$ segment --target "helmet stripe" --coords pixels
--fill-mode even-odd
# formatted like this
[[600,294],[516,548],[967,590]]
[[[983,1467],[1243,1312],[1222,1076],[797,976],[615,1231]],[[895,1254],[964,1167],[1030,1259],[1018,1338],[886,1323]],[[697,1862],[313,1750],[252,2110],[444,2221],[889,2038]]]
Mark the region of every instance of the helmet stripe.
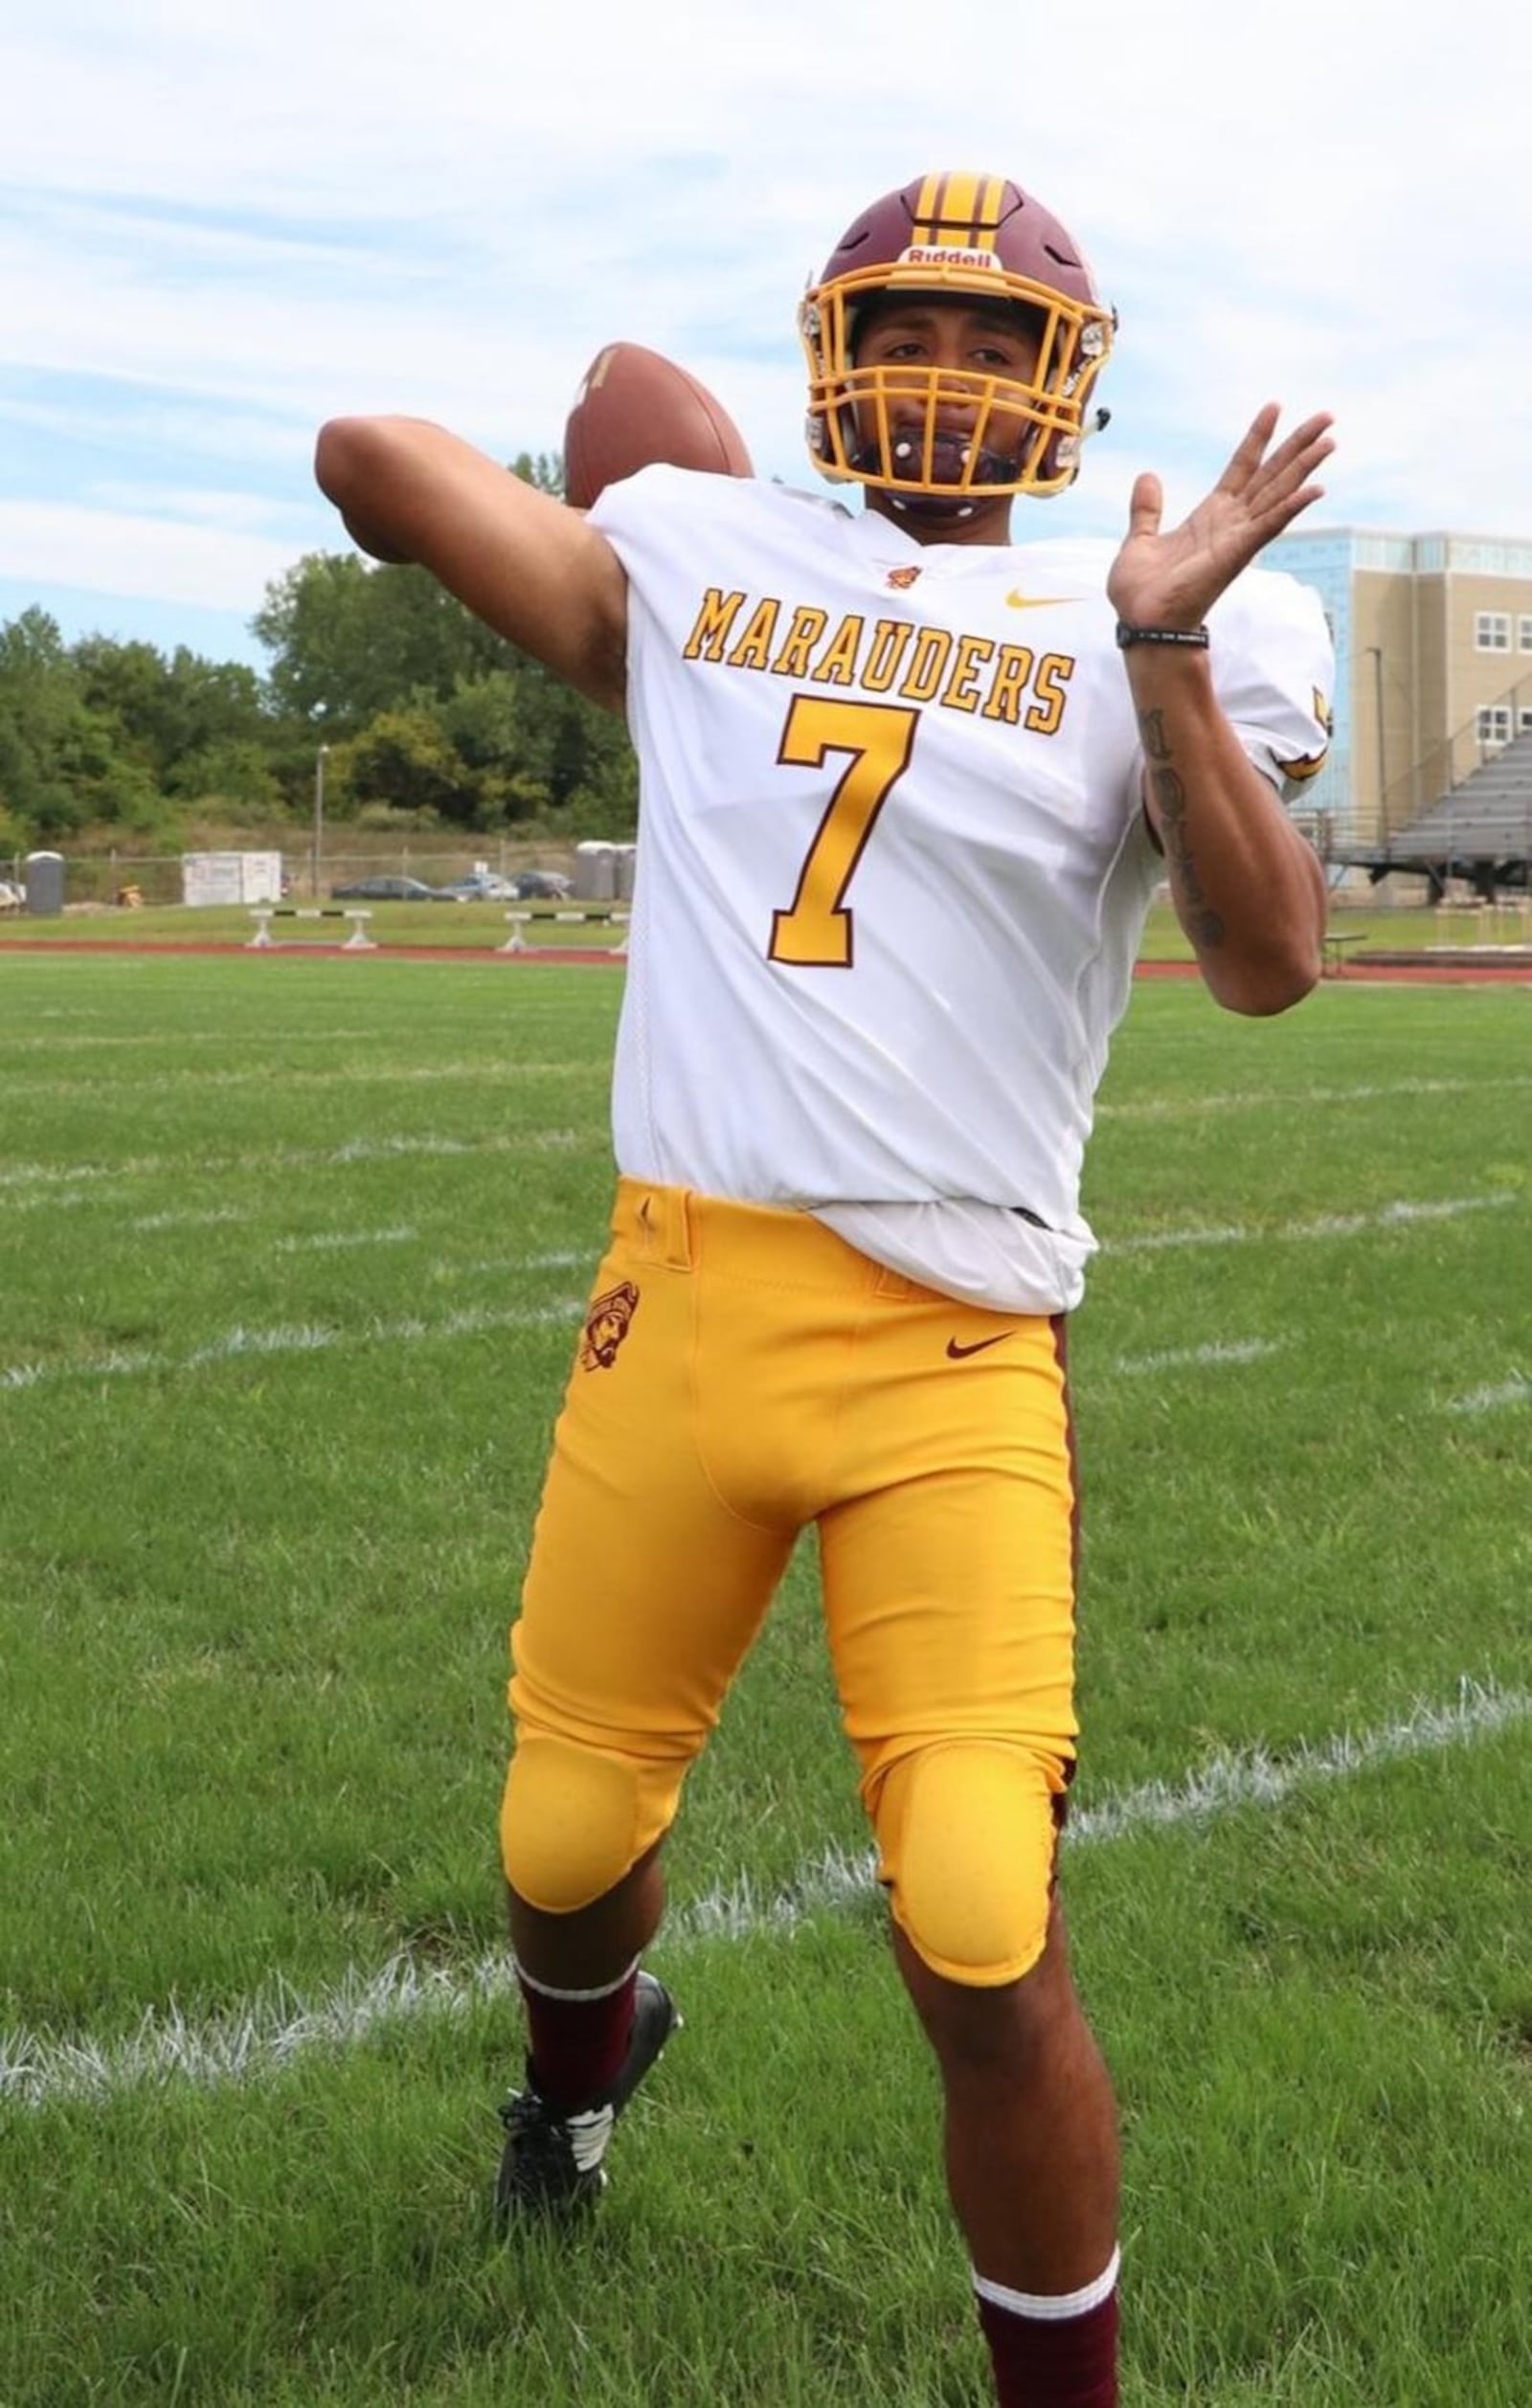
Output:
[[942,200],[942,225],[937,240],[955,247],[973,247],[976,198],[980,178],[970,173],[949,175]]
[[947,179],[941,175],[928,175],[922,182],[915,203],[912,239],[915,244],[932,244],[937,239],[935,228],[938,215],[940,195]]
[[1003,178],[968,172],[926,176],[919,187],[914,205],[912,239],[918,246],[952,248],[988,248],[1004,215],[1005,182]]

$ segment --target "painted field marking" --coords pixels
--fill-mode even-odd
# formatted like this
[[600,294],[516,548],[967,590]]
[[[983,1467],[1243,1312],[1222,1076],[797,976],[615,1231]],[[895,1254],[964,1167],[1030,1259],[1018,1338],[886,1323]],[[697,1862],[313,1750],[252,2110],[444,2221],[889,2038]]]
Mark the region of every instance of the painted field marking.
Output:
[[[119,1351],[60,1361],[0,1364],[0,1394],[29,1389],[53,1381],[194,1369],[246,1356],[263,1356],[477,1334],[487,1329],[535,1328],[552,1320],[576,1318],[586,1307],[580,1299],[563,1299],[547,1305],[458,1313],[434,1323],[415,1316],[393,1321],[374,1320],[349,1330],[325,1325],[277,1326],[258,1331],[238,1327],[179,1358],[150,1350]],[[1520,1194],[1497,1192],[1493,1197],[1392,1203],[1364,1215],[1331,1216],[1310,1223],[1161,1231],[1103,1245],[1103,1254],[1129,1255],[1180,1248],[1250,1242],[1272,1236],[1289,1239],[1349,1237],[1379,1227],[1406,1227],[1521,1203]],[[1255,1362],[1278,1351],[1286,1341],[1253,1338],[1117,1359],[1111,1369],[1126,1375],[1181,1367],[1208,1367]],[[411,1231],[392,1229],[274,1240],[274,1250],[287,1251],[404,1242]],[[477,1268],[513,1272],[594,1265],[597,1257],[590,1252],[558,1250]],[[1484,1401],[1465,1400],[1450,1409],[1471,1412],[1521,1401],[1521,1388],[1479,1391]]]
[[[309,2001],[280,1981],[230,2014],[197,2022],[172,2005],[146,2011],[135,2032],[122,2039],[47,2038],[19,2031],[0,2035],[0,2101],[37,2108],[61,2100],[112,2097],[154,2083],[217,2084],[260,2080],[312,2047],[351,2045],[382,2027],[419,2015],[450,2016],[512,1993],[514,1977],[502,1950],[456,1970],[395,1957],[372,1975],[354,1970]],[[1175,1783],[1150,1782],[1075,1808],[1069,1818],[1070,1849],[1188,1825],[1202,1826],[1243,1808],[1271,1809],[1311,1786],[1354,1778],[1371,1767],[1474,1743],[1532,1719],[1532,1695],[1463,1679],[1450,1704],[1419,1704],[1406,1717],[1368,1732],[1340,1734],[1277,1754],[1260,1748],[1218,1754]],[[665,1950],[791,1933],[819,1913],[846,1908],[875,1889],[874,1856],[831,1848],[807,1860],[785,1888],[765,1897],[747,1878],[675,1910],[662,1937]]]
[[364,1247],[410,1243],[417,1239],[419,1232],[414,1227],[401,1226],[384,1228],[310,1233],[274,1238],[271,1242],[272,1251],[284,1254],[333,1251]]
[[[1321,1241],[1448,1221],[1478,1212],[1524,1206],[1529,1199],[1519,1190],[1498,1190],[1489,1195],[1451,1199],[1394,1200],[1364,1212],[1271,1224],[1191,1225],[1101,1240],[1099,1254],[1113,1260],[1163,1251],[1262,1243]],[[195,1166],[198,1177],[314,1167],[340,1167],[382,1158],[449,1158],[573,1150],[583,1141],[582,1132],[561,1129],[471,1142],[454,1138],[356,1140],[327,1152],[293,1151],[200,1160]],[[102,1165],[52,1166],[18,1164],[0,1171],[0,1210],[57,1209],[109,1202],[112,1184],[141,1178],[174,1175],[191,1167],[171,1158],[148,1158],[115,1168]],[[185,1215],[146,1215],[127,1226],[144,1230],[255,1219],[259,1214],[230,1207]],[[599,1259],[596,1249],[546,1258],[549,1262]],[[506,1268],[535,1268],[538,1258],[507,1260]],[[99,1183],[72,1192],[69,1181]]]
[[142,1156],[115,1163],[60,1164],[14,1162],[0,1169],[0,1197],[11,1192],[79,1185],[100,1188],[143,1178],[196,1176],[205,1179],[228,1175],[334,1167],[383,1159],[484,1158],[568,1150],[606,1133],[561,1127],[526,1132],[499,1133],[472,1139],[427,1135],[350,1139],[333,1148],[266,1148],[221,1156]]
[[1247,1109],[1278,1109],[1354,1104],[1409,1098],[1448,1096],[1457,1099],[1483,1091],[1523,1091],[1532,1087],[1532,1076],[1514,1075],[1487,1080],[1409,1079],[1341,1087],[1315,1087],[1296,1091],[1264,1090],[1097,1104],[1095,1119],[1168,1120]]
[[[1303,1109],[1444,1096],[1461,1100],[1482,1093],[1532,1089],[1532,1076],[1510,1074],[1500,1078],[1418,1078],[1283,1090],[1238,1091],[1097,1103],[1095,1119],[1171,1120],[1247,1110]],[[262,1029],[242,1033],[212,1028],[165,1034],[156,1031],[62,1034],[56,1028],[42,1035],[8,1037],[8,1058],[45,1054],[51,1064],[67,1054],[144,1052],[173,1047],[219,1046],[234,1052],[255,1045],[268,1057],[272,1042]],[[377,1031],[367,1027],[341,1027],[313,1031],[293,1027],[281,1032],[278,1050],[333,1049],[346,1045],[376,1046]],[[330,1078],[343,1082],[351,1074],[347,1069],[273,1071],[268,1068],[229,1072],[188,1070],[187,1079],[211,1083],[223,1079],[285,1078],[307,1084]],[[496,1064],[480,1061],[445,1066],[448,1076],[568,1069],[568,1064]],[[423,1080],[440,1074],[428,1067],[412,1064],[398,1071],[369,1067],[368,1076]],[[64,1092],[67,1083],[51,1078],[46,1085],[26,1083],[25,1093]],[[606,1065],[574,1065],[588,1075],[608,1074]],[[551,1008],[530,1015],[553,1024],[560,1016]],[[518,1024],[525,1028],[529,1015],[518,1000]]]
[[1476,1415],[1532,1402],[1532,1376],[1517,1371],[1501,1384],[1483,1386],[1462,1398],[1449,1401],[1444,1409],[1457,1415]]
[[[499,1060],[488,1054],[482,1058],[392,1068],[374,1058],[330,1069],[274,1069],[267,1064],[218,1069],[171,1069],[154,1075],[151,1084],[156,1094],[169,1088],[180,1094],[239,1091],[257,1085],[266,1091],[278,1081],[284,1092],[352,1090],[379,1086],[392,1090],[417,1085],[477,1084],[502,1086],[524,1077],[610,1081],[606,1063]],[[121,1100],[123,1090],[121,1080],[104,1078],[18,1079],[15,1091],[29,1101],[87,1098],[99,1094]]]
[[[7,1054],[46,1053],[51,1060],[71,1052],[120,1051],[218,1045],[233,1049],[244,1044],[259,1045],[264,1056],[270,1056],[271,1039],[264,1027],[242,1032],[214,1027],[200,1029],[179,1029],[172,1034],[152,1030],[124,1033],[84,1033],[60,1035],[56,1029],[43,1036],[7,1038]],[[325,1027],[311,1030],[290,1026],[281,1034],[280,1048],[321,1047],[329,1050],[342,1044],[377,1044],[376,1027]],[[57,1021],[76,1016],[43,1012],[37,1018]]]
[[587,1300],[570,1298],[536,1307],[462,1310],[431,1322],[413,1316],[390,1321],[374,1319],[350,1330],[317,1324],[278,1325],[254,1330],[237,1327],[178,1358],[149,1350],[119,1350],[92,1357],[0,1366],[0,1396],[64,1381],[93,1380],[169,1372],[190,1372],[248,1358],[267,1358],[286,1354],[309,1354],[372,1345],[450,1339],[507,1329],[529,1329],[578,1320],[587,1311]]
[[1252,1338],[1245,1340],[1212,1341],[1189,1347],[1161,1350],[1141,1355],[1115,1358],[1107,1368],[1115,1375],[1131,1376],[1171,1369],[1212,1367],[1244,1364],[1264,1360],[1285,1350],[1294,1340]]
[[1101,1241],[1100,1254],[1115,1258],[1177,1249],[1236,1245],[1269,1240],[1306,1241],[1356,1236],[1379,1229],[1391,1229],[1445,1221],[1477,1212],[1523,1205],[1527,1200],[1520,1191],[1508,1190],[1486,1195],[1453,1199],[1397,1200],[1364,1212],[1271,1224],[1237,1224],[1186,1227]]
[[[251,1216],[245,1212],[231,1206],[159,1212],[135,1216],[121,1225],[129,1233],[135,1235],[152,1235],[208,1227],[237,1226],[244,1224]],[[39,1203],[43,1199],[28,1200]],[[79,1199],[66,1199],[74,1203]]]

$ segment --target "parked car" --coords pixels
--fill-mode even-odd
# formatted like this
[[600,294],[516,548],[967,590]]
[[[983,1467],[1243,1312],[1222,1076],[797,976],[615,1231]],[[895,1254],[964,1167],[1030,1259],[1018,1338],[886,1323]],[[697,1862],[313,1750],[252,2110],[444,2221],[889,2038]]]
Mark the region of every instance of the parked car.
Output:
[[390,901],[416,902],[455,899],[450,889],[435,888],[413,876],[368,876],[331,887],[331,899],[338,901]]
[[510,891],[516,900],[562,900],[570,894],[573,881],[562,873],[537,868],[529,868],[515,873],[510,882]]
[[517,888],[511,879],[494,872],[475,872],[449,883],[443,891],[456,899],[465,901],[503,901],[516,898]]

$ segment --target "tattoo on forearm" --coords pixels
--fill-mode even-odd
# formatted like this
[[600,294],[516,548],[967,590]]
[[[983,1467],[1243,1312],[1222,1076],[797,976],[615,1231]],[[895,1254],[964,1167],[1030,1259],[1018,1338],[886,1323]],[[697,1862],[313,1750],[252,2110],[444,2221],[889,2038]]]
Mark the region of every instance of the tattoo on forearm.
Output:
[[1183,782],[1173,765],[1173,754],[1160,709],[1139,713],[1139,729],[1146,757],[1150,765],[1149,783],[1160,816],[1162,840],[1173,889],[1184,926],[1196,946],[1212,949],[1225,940],[1225,923],[1207,901],[1188,842],[1185,823],[1186,799]]
[[1164,762],[1170,759],[1170,748],[1164,730],[1162,709],[1155,709],[1139,714],[1139,726],[1146,756],[1152,761]]

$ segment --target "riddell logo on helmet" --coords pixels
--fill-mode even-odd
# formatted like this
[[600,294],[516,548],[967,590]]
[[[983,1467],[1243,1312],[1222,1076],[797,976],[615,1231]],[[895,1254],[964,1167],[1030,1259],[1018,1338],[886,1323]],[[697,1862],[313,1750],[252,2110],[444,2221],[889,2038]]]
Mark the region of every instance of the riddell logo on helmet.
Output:
[[902,266],[957,268],[1002,272],[1002,263],[997,254],[988,249],[935,245],[911,245],[900,254],[898,264]]

